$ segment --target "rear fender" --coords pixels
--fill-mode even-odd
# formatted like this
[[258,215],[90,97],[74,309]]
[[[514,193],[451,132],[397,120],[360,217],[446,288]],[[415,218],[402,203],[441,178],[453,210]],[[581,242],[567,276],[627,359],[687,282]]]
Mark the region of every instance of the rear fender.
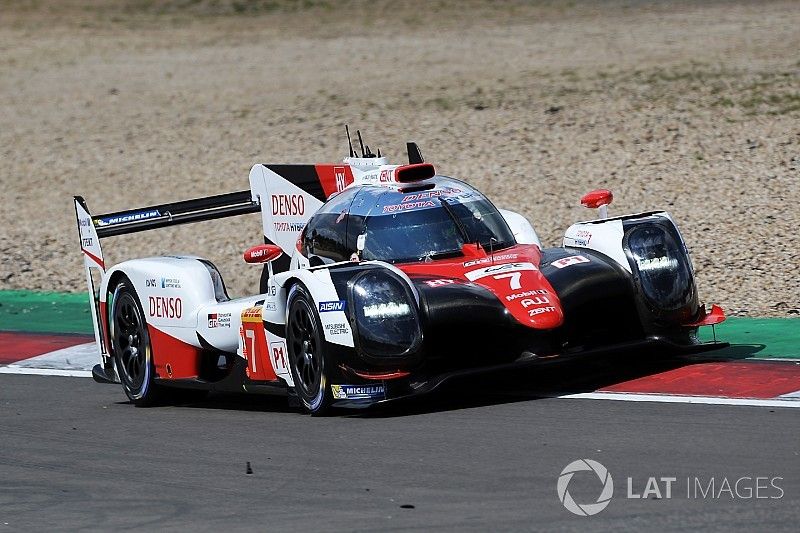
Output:
[[122,273],[129,279],[137,293],[148,325],[156,328],[172,337],[195,347],[201,347],[196,334],[198,323],[198,311],[202,308],[218,302],[218,297],[224,298],[224,293],[220,294],[220,281],[213,276],[216,270],[196,257],[182,257],[174,256],[137,259],[123,262],[108,270],[103,277],[100,293],[102,307],[107,309],[109,293],[114,291],[114,287],[109,285],[112,279],[116,283]]

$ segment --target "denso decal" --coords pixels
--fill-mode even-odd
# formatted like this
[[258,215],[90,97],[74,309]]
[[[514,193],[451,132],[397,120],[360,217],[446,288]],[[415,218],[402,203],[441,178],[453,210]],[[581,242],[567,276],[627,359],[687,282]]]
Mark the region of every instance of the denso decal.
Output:
[[528,271],[534,271],[538,270],[536,266],[528,262],[508,263],[498,265],[494,265],[480,269],[475,270],[465,273],[465,275],[471,282],[481,278],[509,272]]
[[561,269],[572,265],[584,263],[588,263],[591,261],[589,259],[581,255],[576,255],[557,260],[550,263],[554,267]]
[[540,295],[544,295],[548,294],[548,291],[544,289],[538,289],[536,290],[531,290],[506,296],[506,300],[510,302],[520,298],[524,298],[532,296]]
[[182,317],[182,300],[178,297],[160,297],[149,296],[149,316],[158,318],[179,319]]
[[465,268],[482,264],[488,264],[494,262],[515,259],[518,257],[518,254],[505,254],[499,255],[499,254],[492,257],[487,257],[466,262],[462,263]]
[[271,197],[272,215],[291,216],[300,216],[304,215],[305,209],[305,200],[303,194],[273,194]]
[[122,214],[116,216],[100,218],[96,220],[96,225],[101,226],[105,226],[150,219],[162,216],[158,210],[147,210],[145,211],[139,211]]
[[384,384],[368,385],[341,385],[331,384],[331,390],[333,399],[341,400],[345,399],[350,400],[378,400],[385,399],[386,388]]
[[346,306],[346,301],[340,300],[338,301],[327,301],[319,303],[319,312],[344,311]]
[[461,189],[451,188],[446,188],[444,189],[418,193],[408,194],[403,197],[402,203],[414,202],[415,201],[429,199],[453,194],[457,194],[461,192]]

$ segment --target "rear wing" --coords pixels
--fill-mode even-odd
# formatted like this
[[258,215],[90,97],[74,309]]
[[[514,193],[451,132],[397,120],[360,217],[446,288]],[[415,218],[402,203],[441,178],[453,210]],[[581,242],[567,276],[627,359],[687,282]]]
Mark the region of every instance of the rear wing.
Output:
[[107,363],[108,351],[106,340],[100,331],[107,331],[105,314],[101,312],[100,297],[92,272],[93,269],[100,272],[100,280],[106,269],[100,240],[109,237],[124,235],[159,228],[257,212],[261,210],[259,202],[253,199],[250,191],[242,191],[232,193],[146,207],[92,216],[85,201],[81,196],[74,196],[74,204],[81,248],[83,254],[95,339],[104,364]]

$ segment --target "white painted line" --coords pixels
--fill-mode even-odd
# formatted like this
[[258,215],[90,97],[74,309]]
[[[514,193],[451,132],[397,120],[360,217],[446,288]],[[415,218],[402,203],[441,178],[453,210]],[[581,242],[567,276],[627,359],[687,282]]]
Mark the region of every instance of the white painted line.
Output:
[[76,345],[15,362],[13,366],[24,368],[39,369],[76,370],[90,371],[93,366],[101,361],[98,349],[95,342]]
[[785,394],[780,396],[779,398],[791,399],[795,399],[800,400],[800,391],[796,391],[796,392]]
[[91,371],[83,370],[54,369],[52,368],[33,368],[20,366],[15,364],[16,365],[0,366],[0,374],[19,374],[30,375],[53,376],[80,377],[91,377],[92,375]]
[[[794,363],[800,365],[800,361],[798,358],[766,357],[760,358],[755,357],[751,358],[739,360],[739,362],[768,362],[772,361],[779,362],[789,362]],[[721,362],[731,362],[726,360]]]
[[0,366],[0,374],[20,374],[50,376],[85,377],[91,377],[91,370],[94,365],[100,362],[100,356],[96,344],[92,342],[62,349],[16,362],[7,366]]
[[800,408],[800,396],[796,397],[792,396],[788,397],[784,396],[772,399],[730,398],[702,396],[690,396],[650,394],[624,393],[600,392],[570,394],[556,396],[557,398],[607,400],[622,401],[645,402],[674,403],[750,406],[771,407],[791,407]]

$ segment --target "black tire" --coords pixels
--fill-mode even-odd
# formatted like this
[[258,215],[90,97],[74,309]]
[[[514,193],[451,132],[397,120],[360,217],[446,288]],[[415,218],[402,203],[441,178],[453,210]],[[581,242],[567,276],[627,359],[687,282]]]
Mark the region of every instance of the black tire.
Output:
[[314,416],[319,416],[327,413],[332,401],[328,378],[331,361],[327,355],[322,325],[313,300],[308,291],[302,284],[298,283],[291,288],[288,299],[287,336],[287,348],[295,391],[305,411]]
[[165,398],[164,388],[154,383],[155,372],[149,335],[144,313],[137,294],[130,281],[124,276],[113,289],[109,315],[111,348],[116,370],[128,399],[137,406],[144,407],[161,403]]

